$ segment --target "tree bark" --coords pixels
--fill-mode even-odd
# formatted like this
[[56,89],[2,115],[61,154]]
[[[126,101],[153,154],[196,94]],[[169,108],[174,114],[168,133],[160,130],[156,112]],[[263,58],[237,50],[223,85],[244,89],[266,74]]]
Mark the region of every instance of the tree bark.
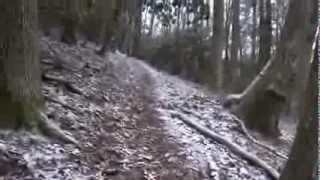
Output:
[[0,128],[7,129],[12,129],[23,128],[34,131],[39,130],[45,134],[67,142],[78,144],[76,140],[70,136],[65,134],[60,128],[56,126],[47,119],[46,115],[42,112],[44,108],[44,102],[41,90],[41,79],[38,37],[38,11],[37,0],[0,0],[0,25],[2,28],[2,33],[0,33],[0,119]]
[[260,71],[270,58],[271,56],[272,35],[272,15],[271,0],[261,0],[259,4],[260,18],[259,37],[260,35],[259,46],[259,51],[258,68],[258,72]]
[[[235,86],[235,84],[237,80],[240,76],[240,48],[241,44],[240,35],[240,21],[239,23],[240,15],[240,0],[234,0],[232,3],[232,35],[231,54],[231,59],[232,65],[231,63],[232,74],[231,81],[230,85]],[[233,89],[235,88],[231,87],[229,88]]]
[[142,11],[143,1],[141,0],[136,0],[135,4],[134,17],[134,27],[133,40],[132,55],[137,57],[139,55],[140,47],[141,34],[142,26]]
[[224,43],[224,30],[225,32],[224,25],[224,0],[218,0],[214,1],[214,15],[213,19],[214,19],[212,44],[213,43],[212,56],[216,69],[216,85],[217,89],[221,89],[223,84],[223,60],[222,56]]
[[251,58],[252,62],[255,62],[256,60],[256,47],[257,49],[256,45],[257,29],[257,15],[255,14],[257,14],[256,10],[257,12],[257,0],[252,0],[252,9],[253,13],[252,18],[252,28],[253,26],[252,31],[251,38],[252,42],[251,51]]
[[2,33],[0,33],[0,112],[0,127],[9,128],[16,128],[21,127],[32,128],[37,126],[39,119],[38,109],[43,108],[43,99],[41,95],[40,82],[40,66],[37,27],[38,20],[37,13],[37,0],[13,0],[9,1],[5,0],[1,0],[0,3],[1,12],[0,19],[0,25],[2,28]]
[[226,47],[225,48],[225,60],[228,61],[229,59],[229,48],[230,50],[229,46],[230,30],[230,26],[231,22],[230,24],[231,12],[231,3],[232,5],[231,1],[228,1],[226,4],[226,10],[225,8],[226,14],[225,29],[226,29],[225,40]]
[[296,0],[291,0],[288,12],[286,17],[286,21],[281,33],[280,41],[278,43],[275,57],[270,60],[247,88],[241,94],[229,96],[224,105],[229,108],[238,116],[245,121],[245,123],[248,128],[255,129],[266,135],[272,135],[274,136],[279,134],[278,125],[278,119],[283,107],[288,94],[293,88],[299,85],[298,81],[303,73],[294,74],[297,66],[300,70],[306,72],[307,65],[306,60],[310,59],[312,48],[311,48],[316,27],[317,21],[316,15],[317,9],[316,0],[308,0],[304,1]]
[[149,38],[150,37],[152,37],[154,24],[155,14],[156,16],[155,11],[155,7],[156,3],[155,1],[157,0],[151,0],[151,6],[152,12],[150,20],[150,25],[148,33]]
[[103,56],[111,47],[112,39],[115,37],[116,33],[119,29],[120,18],[122,9],[122,0],[110,0],[107,2],[103,1],[105,0],[100,0],[103,5],[104,9],[100,9],[106,11],[111,11],[108,13],[104,13],[100,14],[104,16],[100,17],[103,19],[103,23],[105,24],[102,30],[101,30],[104,34],[103,40],[103,44],[101,48],[98,52],[99,55]]
[[309,79],[307,82],[307,86],[304,93],[305,98],[303,103],[304,105],[303,112],[299,119],[299,123],[295,140],[290,154],[289,159],[281,175],[280,180],[307,180],[316,179],[317,171],[318,149],[317,145],[318,137],[318,111],[317,107],[318,101],[317,83],[318,79],[317,75],[318,71],[318,53],[316,48],[314,52],[314,59],[312,64],[312,68],[309,74]]
[[77,41],[77,35],[80,22],[80,4],[79,0],[68,0],[66,3],[66,12],[64,16],[63,17],[62,22],[64,27],[64,31],[62,37],[62,42],[64,42],[70,44],[75,44]]

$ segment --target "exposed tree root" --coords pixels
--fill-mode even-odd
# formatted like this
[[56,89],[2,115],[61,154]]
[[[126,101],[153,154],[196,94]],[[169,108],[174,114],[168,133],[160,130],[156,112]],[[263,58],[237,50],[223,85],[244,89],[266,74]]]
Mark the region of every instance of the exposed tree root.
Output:
[[233,107],[239,104],[243,96],[243,94],[230,94],[232,95],[228,95],[225,99],[222,105],[223,107],[231,110],[232,108],[233,110]]
[[81,90],[77,87],[76,87],[70,82],[64,79],[58,77],[47,75],[49,74],[43,74],[42,77],[43,80],[46,81],[54,81],[60,83],[68,90],[73,93],[75,93],[81,95],[83,94]]
[[206,128],[187,118],[183,118],[180,114],[179,119],[186,123],[189,126],[195,129],[201,133],[202,134],[226,146],[233,152],[237,154],[245,159],[262,168],[275,180],[279,178],[279,174],[278,172],[263,161],[254,155],[248,153],[243,149],[239,146],[235,144],[215,133]]
[[[289,159],[288,158],[287,156],[282,154],[278,152],[273,148],[267,145],[260,142],[253,137],[249,132],[245,126],[243,122],[236,118],[233,119],[239,124],[239,125],[245,136],[251,141],[255,144],[263,148],[264,148],[272,153],[277,156],[285,160]],[[180,110],[188,114],[191,114],[199,119],[201,119],[201,116],[197,115],[190,111],[183,108],[179,108],[182,109]]]
[[75,112],[80,113],[79,110],[78,110],[75,108],[71,106],[69,106],[69,105],[55,99],[48,96],[45,96],[45,99],[48,101],[59,104],[60,105],[65,108]]
[[62,141],[67,143],[71,143],[77,146],[79,146],[79,142],[72,137],[72,136],[67,134],[50,120],[47,117],[43,112],[40,112],[40,116],[39,127],[40,132],[49,137],[51,137]]
[[242,121],[236,118],[233,119],[239,124],[241,129],[247,138],[255,144],[260,146],[271,152],[277,156],[285,160],[289,159],[288,158],[287,156],[282,154],[278,152],[273,148],[267,145],[262,143],[257,140],[252,136],[251,136],[249,132]]

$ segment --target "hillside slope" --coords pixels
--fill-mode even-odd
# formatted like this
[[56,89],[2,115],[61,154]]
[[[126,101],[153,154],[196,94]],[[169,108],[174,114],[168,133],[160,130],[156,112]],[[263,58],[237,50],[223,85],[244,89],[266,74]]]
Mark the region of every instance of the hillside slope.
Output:
[[[42,51],[41,58],[43,73],[43,84],[42,89],[45,96],[47,117],[80,142],[80,147],[70,144],[65,144],[55,137],[44,137],[23,131],[14,132],[0,131],[0,178],[9,179],[30,179],[93,180],[97,179],[128,180],[152,179],[171,180],[178,179],[185,180],[208,179],[253,179],[257,180],[270,179],[265,170],[247,161],[224,145],[210,139],[184,123],[183,119],[189,119],[208,128],[258,157],[275,169],[280,169],[285,161],[269,151],[250,141],[242,131],[234,116],[225,111],[219,103],[219,98],[215,96],[200,86],[163,73],[154,69],[142,61],[117,53],[111,54],[105,58],[96,55],[96,45],[89,43],[83,43],[76,46],[70,46],[42,37],[41,44]],[[290,142],[286,137],[274,143],[269,142],[270,146],[287,155]]]

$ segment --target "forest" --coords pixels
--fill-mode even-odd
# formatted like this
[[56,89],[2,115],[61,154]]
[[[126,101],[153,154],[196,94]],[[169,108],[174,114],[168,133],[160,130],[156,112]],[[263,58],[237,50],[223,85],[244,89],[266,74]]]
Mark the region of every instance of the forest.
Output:
[[318,106],[319,30],[319,0],[9,0],[0,0],[0,180],[315,180],[319,179],[319,136]]

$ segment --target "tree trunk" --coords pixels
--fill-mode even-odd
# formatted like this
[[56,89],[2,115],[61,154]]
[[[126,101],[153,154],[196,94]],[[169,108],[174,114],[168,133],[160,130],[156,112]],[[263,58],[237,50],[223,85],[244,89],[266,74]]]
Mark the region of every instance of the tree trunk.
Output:
[[65,134],[62,130],[49,121],[46,116],[42,113],[44,106],[44,102],[41,90],[41,79],[38,38],[38,11],[37,0],[0,0],[0,7],[1,11],[0,20],[0,25],[2,28],[2,33],[0,33],[0,119],[0,128],[7,129],[12,129],[23,128],[34,131],[39,130],[45,134],[67,142],[78,144],[76,140],[70,136]]
[[257,7],[257,0],[252,0],[252,9],[253,13],[252,18],[252,27],[253,25],[251,37],[252,42],[251,57],[252,62],[255,62],[256,60],[256,44],[257,28],[257,17],[256,13]]
[[1,0],[0,3],[1,12],[0,19],[0,26],[2,27],[2,31],[0,34],[0,87],[0,128],[15,128],[22,127],[31,128],[36,127],[40,117],[38,112],[43,106],[43,99],[41,95],[40,82],[40,68],[37,27],[38,20],[37,13],[37,0],[13,0],[9,1],[5,0]]
[[152,12],[150,20],[150,25],[148,33],[149,38],[150,37],[152,37],[154,24],[155,14],[156,16],[155,11],[155,7],[156,3],[155,1],[157,0],[151,0],[151,6]]
[[[231,65],[232,73],[231,81],[230,85],[235,86],[236,81],[239,79],[240,75],[240,48],[241,44],[240,35],[240,26],[239,22],[240,16],[240,0],[234,0],[232,3],[232,38],[231,51],[231,55],[232,67]],[[233,87],[230,88],[233,89]]]
[[312,44],[317,22],[316,13],[317,11],[316,0],[308,0],[304,1],[298,0],[291,0],[284,27],[281,32],[281,38],[277,46],[275,57],[268,62],[263,69],[246,89],[244,92],[238,95],[232,95],[228,97],[224,105],[231,108],[232,111],[243,120],[248,127],[259,131],[266,135],[275,135],[279,134],[278,125],[278,119],[284,105],[284,102],[287,98],[287,94],[293,87],[297,86],[297,80],[301,79],[301,73],[295,75],[295,67],[299,67],[301,71],[306,72],[307,65],[306,60],[310,59],[311,49]]
[[142,11],[143,1],[141,0],[135,0],[134,19],[134,29],[133,36],[134,34],[133,40],[132,55],[137,57],[139,55],[140,45],[141,34],[142,24]]
[[79,0],[68,0],[66,3],[66,12],[64,16],[63,17],[62,22],[64,27],[64,31],[62,37],[62,42],[64,42],[70,44],[75,44],[77,41],[77,33],[80,21],[80,17]]
[[223,80],[223,61],[222,57],[224,41],[224,30],[225,32],[224,25],[224,0],[216,0],[214,3],[214,18],[213,33],[212,44],[213,42],[212,56],[216,69],[216,85],[217,89],[221,89],[222,88]]
[[103,56],[106,52],[106,51],[110,50],[111,46],[112,40],[115,36],[117,31],[119,30],[119,26],[122,6],[122,1],[120,0],[111,0],[107,2],[102,2],[105,4],[100,6],[105,6],[104,11],[110,11],[110,13],[102,13],[102,14],[107,17],[102,17],[105,24],[105,26],[103,30],[100,30],[104,33],[103,44],[101,48],[98,52],[99,55]]
[[271,0],[263,0],[259,2],[260,19],[260,23],[259,34],[260,38],[259,43],[259,51],[258,68],[258,72],[260,71],[270,58],[271,56],[272,35],[272,17]]
[[226,47],[225,48],[225,60],[228,61],[229,59],[229,46],[230,30],[230,23],[231,9],[230,11],[231,5],[231,1],[229,0],[226,4],[226,14],[225,29],[226,29],[225,40]]
[[318,53],[316,48],[314,52],[314,59],[312,64],[312,68],[309,74],[309,78],[306,89],[304,93],[305,98],[303,103],[304,105],[303,112],[299,120],[299,124],[297,129],[297,133],[295,139],[289,158],[285,167],[280,177],[280,180],[307,180],[316,179],[317,171],[318,149],[317,145],[318,137],[318,111],[317,107],[318,101],[317,83],[318,79],[317,75],[318,71]]

